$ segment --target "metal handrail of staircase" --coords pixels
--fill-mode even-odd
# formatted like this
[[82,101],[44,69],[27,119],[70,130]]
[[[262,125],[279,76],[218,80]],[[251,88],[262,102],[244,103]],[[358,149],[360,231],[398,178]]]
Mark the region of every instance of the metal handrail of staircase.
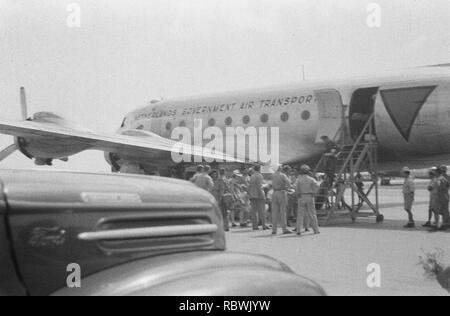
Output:
[[369,143],[365,144],[364,148],[361,152],[356,163],[352,166],[351,173],[354,174],[360,169],[360,168],[364,161],[365,163],[366,156],[369,152],[369,150],[370,144]]
[[348,166],[349,162],[352,161],[354,155],[359,145],[360,147],[361,142],[363,138],[366,134],[366,131],[369,129],[370,133],[371,129],[372,128],[368,129],[372,126],[375,115],[373,112],[363,128],[361,133],[355,142],[353,147],[343,165],[338,175],[338,179],[342,176]]

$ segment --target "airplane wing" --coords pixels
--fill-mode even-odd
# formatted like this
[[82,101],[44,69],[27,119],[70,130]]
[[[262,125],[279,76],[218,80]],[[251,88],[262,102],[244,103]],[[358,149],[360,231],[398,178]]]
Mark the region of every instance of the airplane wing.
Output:
[[219,152],[204,151],[202,147],[187,145],[183,146],[182,151],[174,150],[174,146],[179,142],[161,137],[155,134],[143,131],[128,131],[127,135],[95,133],[87,130],[80,130],[49,122],[38,122],[32,121],[12,122],[0,120],[0,133],[26,139],[29,143],[35,140],[49,144],[64,144],[65,147],[76,146],[86,149],[93,149],[113,153],[127,153],[139,155],[153,154],[157,151],[168,152],[179,152],[188,155],[200,157],[207,159],[222,161],[244,163],[245,161],[234,157],[228,156],[223,153]]

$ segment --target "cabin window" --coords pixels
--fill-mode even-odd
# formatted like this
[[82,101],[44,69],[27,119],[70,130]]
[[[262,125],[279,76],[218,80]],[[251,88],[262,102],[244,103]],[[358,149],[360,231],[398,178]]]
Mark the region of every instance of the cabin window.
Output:
[[250,116],[247,115],[243,117],[243,123],[247,125],[248,124],[250,123]]
[[305,119],[305,121],[310,119],[311,115],[312,114],[308,111],[303,111],[305,112],[302,112],[301,116],[304,121]]
[[233,119],[231,117],[227,117],[225,121],[225,124],[228,126],[232,125]]
[[289,119],[289,113],[285,112],[281,115],[281,121],[283,122],[287,122]]
[[263,114],[260,119],[263,124],[264,122],[264,124],[268,122],[269,120],[269,115],[267,114]]

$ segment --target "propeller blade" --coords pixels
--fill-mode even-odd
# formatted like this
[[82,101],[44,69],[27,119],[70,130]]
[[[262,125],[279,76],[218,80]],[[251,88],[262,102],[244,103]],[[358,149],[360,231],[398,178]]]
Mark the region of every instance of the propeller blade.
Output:
[[18,148],[16,144],[14,144],[6,148],[0,152],[0,161],[2,161],[8,157],[15,152]]
[[27,120],[28,118],[28,109],[27,105],[26,92],[24,87],[21,87],[20,90],[20,94],[22,117],[23,120]]

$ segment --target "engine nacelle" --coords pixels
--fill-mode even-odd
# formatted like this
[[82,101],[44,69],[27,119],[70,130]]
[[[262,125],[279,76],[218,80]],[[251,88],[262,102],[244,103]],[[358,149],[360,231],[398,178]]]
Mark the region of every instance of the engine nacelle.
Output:
[[[134,150],[130,148],[130,150],[112,153],[110,152],[105,152],[105,159],[111,167],[113,172],[120,172],[125,165],[132,165],[141,171],[140,173],[147,174],[154,174],[159,172],[161,167],[170,167],[174,165],[172,161],[170,152],[155,150],[152,151],[135,149]],[[116,132],[121,135],[151,140],[156,138],[161,139],[161,136],[155,134],[148,131],[122,128]],[[137,173],[137,171],[131,173]]]
[[[26,138],[18,137],[15,140],[17,146],[22,153],[27,157],[35,160],[36,165],[40,166],[45,165],[52,165],[53,159],[58,159],[64,161],[68,161],[68,157],[79,153],[91,147],[82,142],[72,141],[62,138],[61,139],[51,138],[45,139],[44,137]],[[56,114],[48,112],[38,112],[29,121],[51,125],[63,130],[88,132],[87,129],[77,124],[67,120]]]

